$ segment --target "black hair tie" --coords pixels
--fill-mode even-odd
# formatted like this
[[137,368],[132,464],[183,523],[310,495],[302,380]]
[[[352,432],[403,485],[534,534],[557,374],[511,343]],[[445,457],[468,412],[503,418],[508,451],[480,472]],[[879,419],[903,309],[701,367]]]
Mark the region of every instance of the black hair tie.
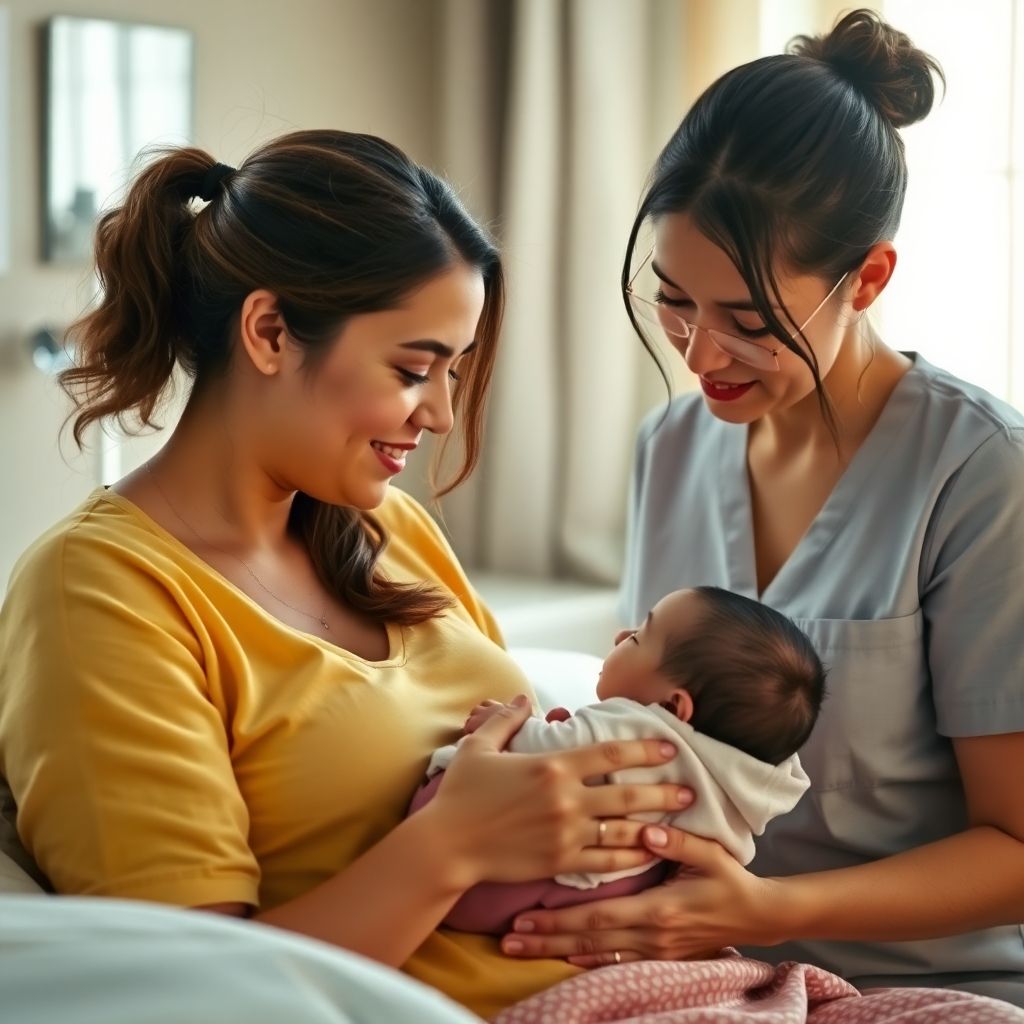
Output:
[[196,194],[200,199],[206,202],[211,202],[219,192],[221,185],[226,178],[235,172],[235,168],[225,164],[217,162],[208,169]]

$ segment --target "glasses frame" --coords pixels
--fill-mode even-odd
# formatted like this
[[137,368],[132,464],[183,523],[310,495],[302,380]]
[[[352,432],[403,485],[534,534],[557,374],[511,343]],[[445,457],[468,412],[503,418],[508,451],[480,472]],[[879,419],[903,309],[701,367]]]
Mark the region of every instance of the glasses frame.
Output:
[[[634,282],[652,258],[656,247],[652,246],[646,257],[637,268],[624,289],[627,301],[639,303],[656,312],[656,322],[666,333],[690,341],[697,330],[703,330],[715,347],[731,358],[767,372],[779,372],[778,355],[784,345],[776,338],[776,347],[772,348],[751,339],[743,338],[715,328],[704,328],[687,320],[661,303],[641,296],[634,290]],[[771,356],[774,361],[773,367],[753,363],[739,355],[722,347],[714,338],[717,333],[739,343],[741,352],[744,347],[751,347]],[[799,328],[789,334],[787,341],[793,341],[797,335],[801,335],[814,318],[828,302],[850,274],[846,271]],[[686,332],[678,333],[667,327],[663,321],[664,317],[677,320]]]

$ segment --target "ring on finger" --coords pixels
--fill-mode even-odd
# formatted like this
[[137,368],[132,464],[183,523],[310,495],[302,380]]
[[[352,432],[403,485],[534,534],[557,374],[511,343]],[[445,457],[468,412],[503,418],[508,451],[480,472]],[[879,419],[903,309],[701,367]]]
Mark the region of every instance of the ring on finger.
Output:
[[604,820],[599,820],[597,828],[597,841],[596,845],[599,847],[604,846],[607,827],[607,822]]
[[613,954],[613,960],[616,965],[621,964],[622,960],[622,956],[620,951],[616,950]]

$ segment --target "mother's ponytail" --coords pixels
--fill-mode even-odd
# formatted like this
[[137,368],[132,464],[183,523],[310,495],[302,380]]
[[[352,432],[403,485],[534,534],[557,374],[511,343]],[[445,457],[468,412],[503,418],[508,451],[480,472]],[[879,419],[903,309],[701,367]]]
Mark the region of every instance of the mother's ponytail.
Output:
[[190,200],[200,192],[205,176],[217,162],[201,149],[185,148],[165,152],[146,167],[133,182],[121,206],[102,215],[96,232],[95,263],[101,289],[101,302],[70,325],[68,335],[76,350],[75,365],[60,374],[60,383],[76,403],[73,437],[80,446],[87,426],[103,418],[134,413],[143,425],[152,425],[152,414],[178,362],[188,366],[195,361],[182,297],[192,291],[185,259],[186,237],[195,219]]

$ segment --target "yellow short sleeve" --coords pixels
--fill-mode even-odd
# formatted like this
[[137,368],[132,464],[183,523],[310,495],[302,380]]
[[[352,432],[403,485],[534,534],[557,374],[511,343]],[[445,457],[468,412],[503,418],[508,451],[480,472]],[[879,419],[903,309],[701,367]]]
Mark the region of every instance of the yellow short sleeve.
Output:
[[24,843],[58,892],[136,898],[185,905],[240,901],[256,905],[260,871],[247,843],[248,813],[232,772],[225,721],[210,696],[201,645],[173,591],[173,583],[116,538],[78,537],[74,529],[41,541],[16,572],[0,618],[0,648],[6,656],[0,671],[0,766],[18,801],[18,827]]
[[[123,897],[192,906],[226,901],[277,907],[325,882],[368,850],[402,820],[434,749],[454,739],[472,706],[487,698],[506,700],[529,689],[527,678],[503,650],[495,622],[478,598],[437,525],[414,499],[392,490],[376,514],[388,538],[378,568],[395,582],[428,584],[452,594],[453,609],[426,622],[389,630],[390,657],[373,662],[281,623],[120,495],[99,491],[33,546],[17,567],[0,614],[0,768],[19,803],[18,826],[25,843],[59,892]],[[576,971],[564,962],[509,962],[494,938],[441,931],[432,934],[403,968],[480,1012],[493,1013]]]

